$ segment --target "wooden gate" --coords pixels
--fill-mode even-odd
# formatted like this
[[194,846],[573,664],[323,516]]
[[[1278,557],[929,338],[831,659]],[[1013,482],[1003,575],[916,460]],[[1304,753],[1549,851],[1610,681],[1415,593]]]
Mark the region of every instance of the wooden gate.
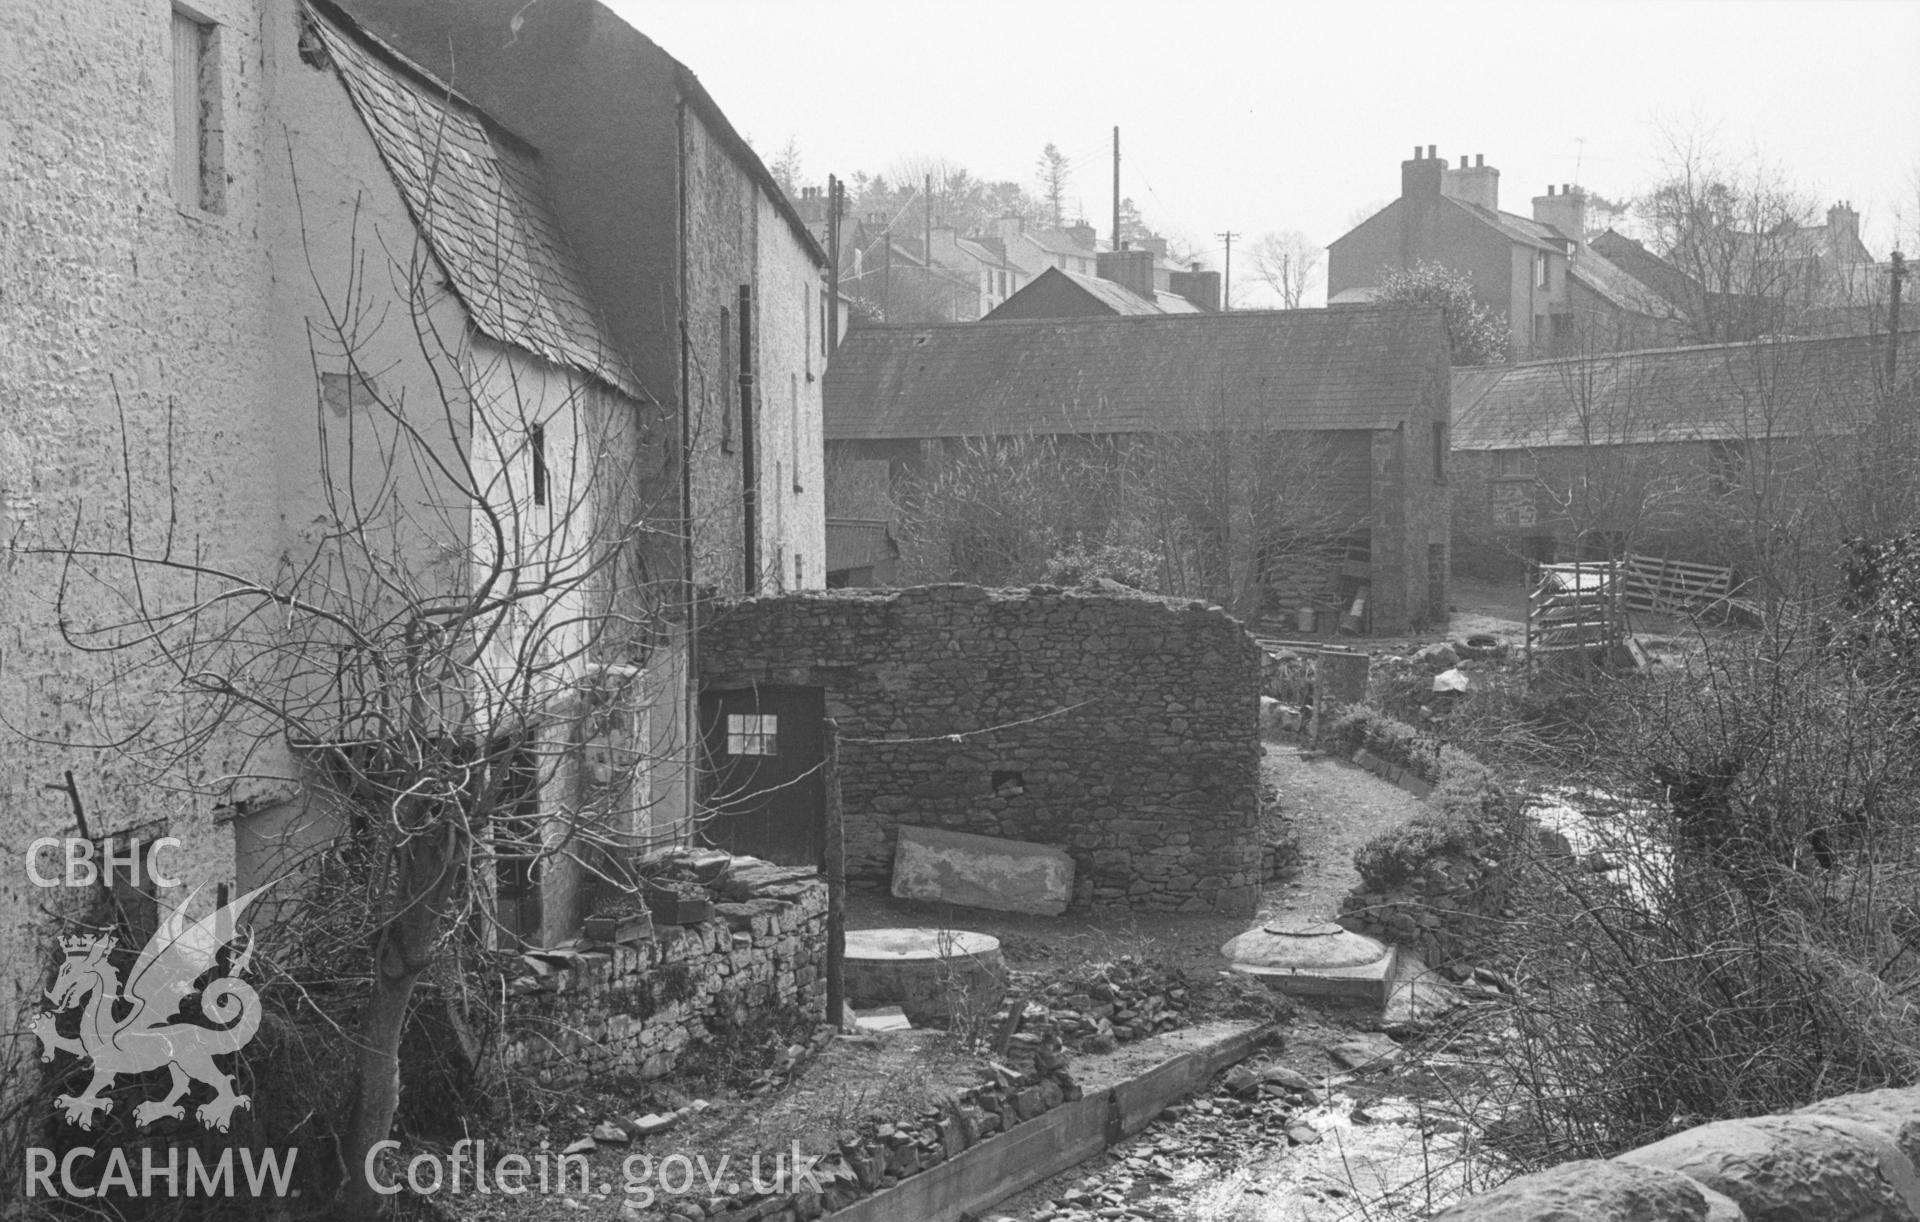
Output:
[[755,688],[703,692],[700,703],[705,766],[702,771],[703,840],[716,847],[786,865],[818,866],[824,844],[825,790],[822,769],[824,758],[824,691],[817,687],[764,686]]

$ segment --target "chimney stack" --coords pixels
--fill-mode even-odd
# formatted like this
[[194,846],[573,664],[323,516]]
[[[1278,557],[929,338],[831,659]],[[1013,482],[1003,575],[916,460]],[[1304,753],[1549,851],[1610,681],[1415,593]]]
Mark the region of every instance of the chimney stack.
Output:
[[1429,146],[1426,155],[1422,156],[1420,147],[1415,145],[1413,158],[1402,163],[1402,198],[1435,198],[1442,194],[1447,167],[1434,153],[1435,146]]
[[1200,263],[1194,262],[1189,271],[1171,273],[1169,287],[1170,291],[1184,298],[1204,311],[1219,312],[1221,302],[1221,274],[1217,271],[1203,270]]
[[1569,184],[1562,184],[1557,195],[1553,184],[1549,184],[1546,195],[1534,197],[1532,201],[1533,219],[1539,223],[1549,225],[1574,242],[1583,245],[1586,234],[1586,200],[1584,191],[1577,191]]
[[1498,188],[1499,170],[1486,166],[1482,155],[1476,155],[1474,166],[1468,167],[1466,155],[1462,155],[1459,168],[1445,171],[1442,187],[1443,194],[1473,204],[1491,211],[1498,211]]
[[1155,295],[1154,256],[1148,249],[1124,248],[1115,252],[1100,252],[1096,258],[1097,275],[1101,278],[1121,285],[1151,303]]

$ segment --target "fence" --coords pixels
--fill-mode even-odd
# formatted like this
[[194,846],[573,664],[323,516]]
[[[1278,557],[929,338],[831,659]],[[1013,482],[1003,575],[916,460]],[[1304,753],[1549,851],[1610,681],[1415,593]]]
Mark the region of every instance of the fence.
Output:
[[1685,614],[1730,601],[1734,592],[1733,570],[1728,567],[1679,561],[1666,558],[1629,554],[1621,562],[1625,604],[1628,610],[1664,614]]
[[1571,651],[1606,648],[1622,644],[1626,633],[1622,565],[1614,560],[1539,565],[1529,594],[1525,645],[1528,662],[1538,657]]

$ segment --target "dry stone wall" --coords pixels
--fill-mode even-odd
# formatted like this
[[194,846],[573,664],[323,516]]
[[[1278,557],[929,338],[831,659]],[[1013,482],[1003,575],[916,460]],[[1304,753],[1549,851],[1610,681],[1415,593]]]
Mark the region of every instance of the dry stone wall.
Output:
[[592,948],[558,959],[545,974],[523,976],[511,983],[504,1063],[509,1072],[530,1073],[543,1085],[574,1088],[616,1072],[651,1078],[669,1073],[687,1047],[706,1040],[715,1026],[745,1021],[751,1013],[771,1008],[797,1009],[817,1019],[824,1016],[827,887],[812,870],[780,868],[742,856],[716,891],[713,919],[687,926],[655,924],[653,938],[636,944]]
[[709,690],[773,684],[821,687],[838,728],[848,877],[881,886],[890,878],[898,826],[928,826],[1059,846],[1075,859],[1074,909],[1117,904],[1186,912],[1252,913],[1257,902],[1259,867],[1259,649],[1238,622],[1216,608],[1109,591],[940,585],[901,590],[826,591],[740,601],[720,609],[701,630],[701,671]]

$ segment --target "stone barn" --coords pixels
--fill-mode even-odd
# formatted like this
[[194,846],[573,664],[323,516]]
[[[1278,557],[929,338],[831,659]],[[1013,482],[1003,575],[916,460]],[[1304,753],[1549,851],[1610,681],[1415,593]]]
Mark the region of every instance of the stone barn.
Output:
[[716,843],[798,864],[819,859],[824,823],[820,720],[831,717],[837,728],[847,876],[856,885],[887,885],[900,826],[936,828],[1057,846],[1075,861],[1074,910],[1116,905],[1185,913],[1252,914],[1259,893],[1259,649],[1238,622],[1217,608],[1109,590],[1006,589],[940,585],[896,590],[843,590],[753,599],[723,605],[700,629],[702,735],[707,747],[707,837]]

